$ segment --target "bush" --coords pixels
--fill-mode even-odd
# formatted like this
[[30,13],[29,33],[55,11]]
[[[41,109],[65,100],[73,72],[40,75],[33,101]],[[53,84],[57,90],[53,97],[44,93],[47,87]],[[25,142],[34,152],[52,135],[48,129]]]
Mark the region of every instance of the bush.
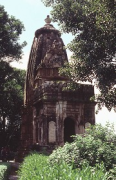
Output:
[[8,178],[10,168],[10,164],[8,163],[0,163],[0,180],[7,180]]
[[18,172],[19,178],[19,180],[34,180],[38,178],[39,176],[41,179],[44,173],[45,172],[46,172],[47,156],[41,155],[39,155],[36,153],[33,154],[28,155],[30,156],[25,157],[24,161],[21,165]]
[[77,135],[74,138],[74,142],[69,144],[70,143],[65,143],[64,147],[60,147],[52,153],[49,157],[41,154],[40,155],[36,153],[32,154],[31,154],[25,158],[23,163],[20,168],[18,173],[19,177],[19,180],[50,180],[54,179],[59,180],[57,179],[66,180],[77,180],[75,179],[90,180],[105,180],[110,179],[114,180],[116,175],[115,173],[116,171],[116,136],[114,133],[113,128],[112,126],[102,127],[101,125],[97,125],[95,126],[91,126],[86,132],[83,136]]
[[24,161],[20,168],[18,173],[19,175],[19,180],[54,180],[60,180],[58,179],[65,180],[76,180],[80,179],[85,180],[102,180],[106,180],[108,176],[108,174],[109,173],[105,172],[104,167],[103,165],[97,166],[96,166],[93,168],[86,164],[87,165],[83,167],[82,170],[73,168],[73,163],[71,166],[67,165],[64,161],[60,161],[56,164],[52,165],[48,163],[47,159],[49,158],[47,157],[42,155],[36,154],[32,154],[30,155],[24,159]]
[[103,162],[105,167],[107,170],[115,168],[116,164],[116,134],[115,136],[113,126],[107,125],[107,127],[103,127],[100,125],[94,125],[96,126],[91,126],[84,135],[85,136],[78,135],[74,136],[74,142],[69,144],[70,143],[66,143],[63,147],[61,147],[56,150],[55,149],[51,155],[50,154],[49,160],[51,164],[58,163],[60,159],[64,160],[66,163],[71,164],[74,162],[74,166],[78,168],[82,167],[83,165],[87,163],[91,166],[95,166],[97,162],[99,164]]

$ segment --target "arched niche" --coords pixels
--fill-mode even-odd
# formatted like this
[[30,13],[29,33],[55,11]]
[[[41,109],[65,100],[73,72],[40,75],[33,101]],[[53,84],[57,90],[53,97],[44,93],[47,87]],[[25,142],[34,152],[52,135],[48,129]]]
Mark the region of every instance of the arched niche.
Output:
[[85,124],[85,133],[87,133],[87,129],[89,129],[91,125],[91,123],[87,122]]
[[64,120],[64,142],[69,142],[69,143],[73,141],[73,138],[70,136],[75,135],[75,122],[72,118],[68,117]]
[[86,129],[90,128],[91,124],[92,123],[86,122],[85,125],[85,129]]
[[48,139],[49,143],[55,143],[56,141],[56,123],[53,121],[49,121],[48,130]]

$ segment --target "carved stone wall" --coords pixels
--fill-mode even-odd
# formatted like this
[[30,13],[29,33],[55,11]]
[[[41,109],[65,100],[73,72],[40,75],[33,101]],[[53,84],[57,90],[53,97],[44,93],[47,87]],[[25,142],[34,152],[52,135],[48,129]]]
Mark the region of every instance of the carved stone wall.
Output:
[[51,24],[47,24],[42,28],[38,29],[35,33],[35,35],[32,46],[29,59],[27,72],[25,85],[24,100],[24,107],[22,121],[22,127],[21,138],[22,146],[23,150],[35,144],[43,145],[56,146],[63,145],[65,141],[72,141],[68,134],[73,134],[81,134],[85,132],[86,123],[94,124],[95,122],[94,109],[95,103],[90,101],[90,99],[94,94],[94,87],[91,85],[82,85],[78,83],[75,83],[75,90],[70,90],[70,83],[74,83],[70,79],[59,74],[59,67],[61,67],[68,61],[66,53],[63,42],[60,36],[60,32],[54,28]]

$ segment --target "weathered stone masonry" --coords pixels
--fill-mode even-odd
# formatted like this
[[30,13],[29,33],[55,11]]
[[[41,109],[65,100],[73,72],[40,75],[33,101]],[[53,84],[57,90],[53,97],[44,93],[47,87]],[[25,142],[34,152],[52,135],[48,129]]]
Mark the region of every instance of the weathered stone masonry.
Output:
[[56,146],[63,145],[66,141],[71,142],[72,140],[71,135],[83,133],[87,122],[93,124],[95,123],[94,110],[95,103],[90,101],[90,97],[94,95],[94,89],[92,85],[84,85],[77,83],[77,88],[75,91],[66,89],[71,81],[69,78],[59,75],[58,69],[63,66],[65,62],[68,62],[67,55],[64,46],[63,42],[60,36],[60,32],[53,27],[50,23],[49,16],[46,20],[46,25],[36,31],[31,50],[28,65],[26,78],[24,100],[24,105],[22,121],[21,141],[23,149],[35,144],[52,146],[54,145]]

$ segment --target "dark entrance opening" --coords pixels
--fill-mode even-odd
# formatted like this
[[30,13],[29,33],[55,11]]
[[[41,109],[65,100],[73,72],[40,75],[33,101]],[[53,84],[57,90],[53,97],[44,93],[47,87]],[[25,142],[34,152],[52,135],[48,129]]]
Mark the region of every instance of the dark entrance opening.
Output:
[[73,137],[70,136],[75,135],[75,124],[74,120],[73,120],[70,118],[66,118],[64,121],[64,142],[69,142],[69,143],[73,141]]

